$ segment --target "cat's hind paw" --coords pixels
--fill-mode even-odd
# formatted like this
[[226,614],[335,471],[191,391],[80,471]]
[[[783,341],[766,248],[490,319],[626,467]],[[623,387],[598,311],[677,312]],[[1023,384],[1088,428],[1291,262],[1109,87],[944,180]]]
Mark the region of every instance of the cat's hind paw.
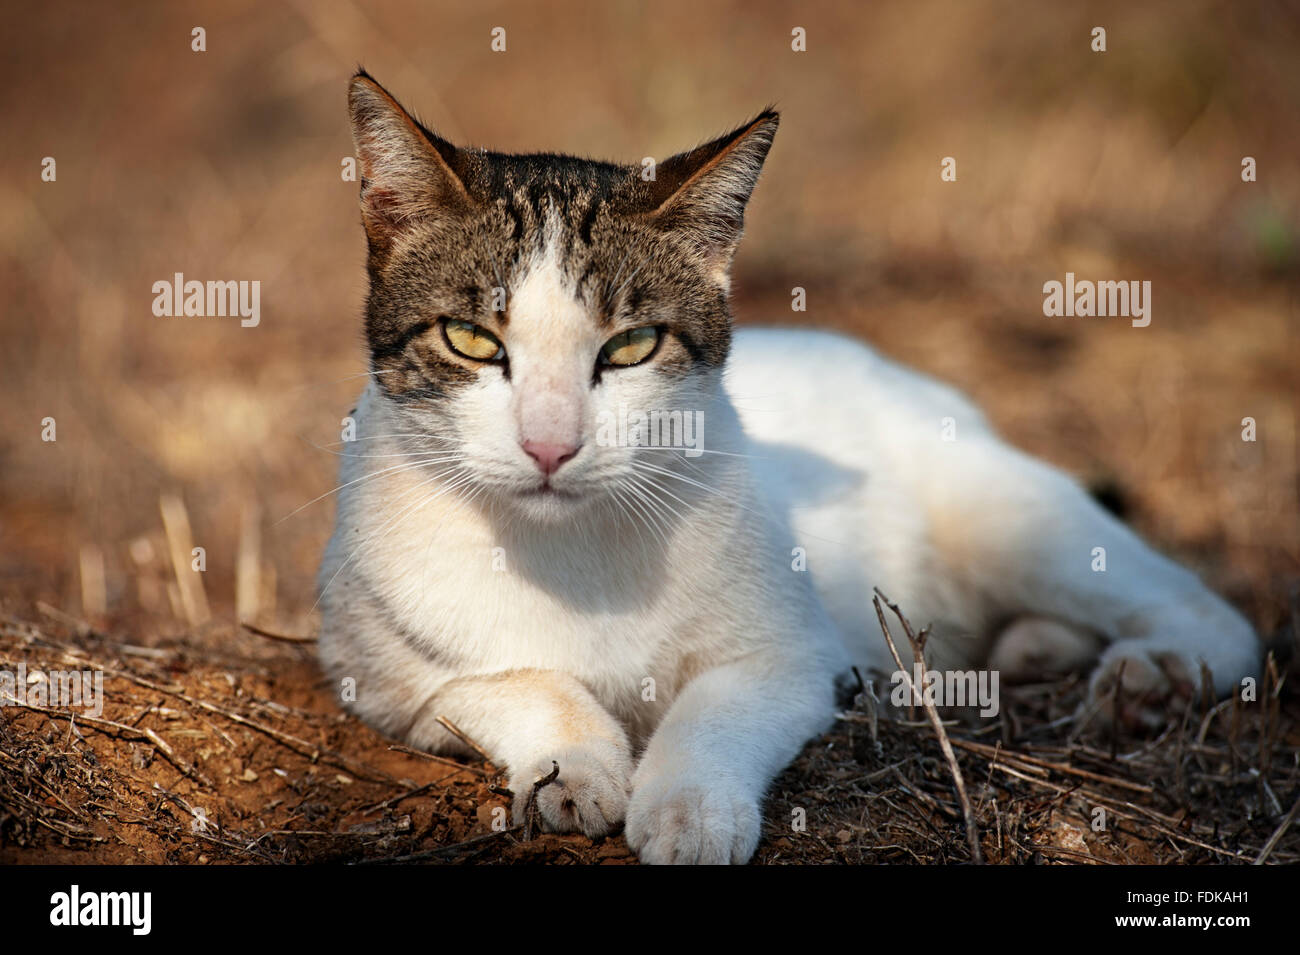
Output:
[[1139,645],[1129,646],[1121,643],[1112,646],[1101,658],[1090,679],[1087,704],[1082,713],[1092,713],[1097,721],[1104,726],[1118,725],[1133,732],[1152,732],[1161,729],[1173,714],[1180,711],[1200,688],[1200,675],[1194,663],[1175,651],[1147,649]]

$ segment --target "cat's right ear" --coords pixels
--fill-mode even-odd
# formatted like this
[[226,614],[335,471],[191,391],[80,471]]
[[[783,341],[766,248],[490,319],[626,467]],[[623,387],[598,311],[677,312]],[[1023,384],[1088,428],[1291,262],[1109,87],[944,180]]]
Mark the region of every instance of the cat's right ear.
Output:
[[361,204],[363,223],[373,249],[388,249],[397,233],[413,224],[457,215],[473,204],[462,181],[453,169],[458,150],[423,127],[379,84],[363,71],[353,76],[349,89],[349,105],[354,143],[361,177]]
[[730,264],[743,229],[744,211],[770,148],[779,122],[779,115],[770,108],[732,132],[692,150],[672,156],[661,163],[648,194],[654,208],[651,215],[659,224],[689,237],[699,249],[720,285],[727,287]]

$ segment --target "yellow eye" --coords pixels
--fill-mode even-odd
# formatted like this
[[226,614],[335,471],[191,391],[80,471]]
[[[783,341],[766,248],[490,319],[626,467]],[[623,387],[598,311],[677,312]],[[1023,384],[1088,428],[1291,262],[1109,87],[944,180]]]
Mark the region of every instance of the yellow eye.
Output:
[[504,349],[499,340],[485,329],[472,323],[451,319],[444,319],[443,324],[444,334],[448,343],[453,350],[465,357],[480,361],[502,360],[505,356]]
[[601,363],[618,366],[629,366],[637,364],[648,358],[655,349],[661,333],[657,326],[644,326],[620,333],[605,343],[600,352]]

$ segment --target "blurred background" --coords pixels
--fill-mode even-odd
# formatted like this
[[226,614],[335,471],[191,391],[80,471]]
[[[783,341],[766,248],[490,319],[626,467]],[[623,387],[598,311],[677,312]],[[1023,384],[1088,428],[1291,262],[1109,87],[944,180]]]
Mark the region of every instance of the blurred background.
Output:
[[[734,308],[740,323],[796,323],[851,332],[970,393],[1010,439],[1100,487],[1142,533],[1201,572],[1268,631],[1279,622],[1300,572],[1297,400],[1300,359],[1300,7],[1294,2],[1017,3],[1007,2],[771,2],[375,3],[227,0],[219,3],[5,4],[4,140],[0,147],[0,600],[136,629],[135,640],[200,639],[240,617],[277,631],[310,632],[315,570],[332,518],[332,497],[292,512],[335,486],[337,432],[366,367],[360,325],[366,276],[355,184],[339,174],[351,147],[345,107],[346,79],[360,63],[435,129],[454,141],[510,151],[562,151],[632,162],[681,150],[740,123],[774,101],[783,125],[753,203],[736,267]],[[1070,270],[1080,278],[1152,281],[1153,321],[1044,317],[1042,285]],[[192,279],[260,281],[261,325],[244,329],[236,318],[156,318],[152,285],[179,272]],[[174,575],[194,546],[205,548],[206,573]],[[807,312],[791,312],[792,287],[807,289]],[[956,158],[957,182],[940,181],[942,158]],[[1257,182],[1241,181],[1244,156],[1257,160]],[[1106,53],[1091,50],[1093,27],[1106,28]],[[505,27],[506,52],[491,50],[492,28]],[[1255,419],[1258,441],[1241,441],[1244,417]],[[42,419],[55,418],[57,441],[42,441]],[[42,181],[42,158],[56,159],[56,181]],[[791,50],[793,28],[806,30],[806,52]],[[193,28],[204,28],[206,51],[191,50]]]

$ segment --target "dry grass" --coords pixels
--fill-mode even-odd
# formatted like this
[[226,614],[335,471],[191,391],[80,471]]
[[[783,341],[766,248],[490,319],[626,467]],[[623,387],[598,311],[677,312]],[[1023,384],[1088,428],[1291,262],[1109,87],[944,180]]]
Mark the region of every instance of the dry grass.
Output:
[[[301,647],[257,646],[259,637],[226,632],[232,663],[200,659],[183,650],[131,646],[48,609],[38,624],[9,616],[0,626],[0,667],[13,671],[103,670],[105,705],[98,716],[33,704],[0,710],[0,862],[274,863],[363,862],[622,864],[633,860],[622,839],[534,834],[532,825],[505,826],[511,795],[488,763],[457,763],[392,745],[337,711]],[[934,727],[916,714],[894,712],[867,686],[829,734],[810,743],[772,789],[758,863],[966,863],[976,850],[991,863],[1292,863],[1300,861],[1300,826],[1293,825],[1300,800],[1300,699],[1271,657],[1258,705],[1191,699],[1155,739],[1121,739],[1102,734],[1076,718],[1083,694],[1079,679],[1003,690],[1000,718],[992,723],[952,716],[940,726],[956,760],[941,755]],[[955,793],[953,764],[967,781],[967,793]]]
[[[735,309],[741,323],[805,323],[849,332],[968,391],[1013,442],[1107,489],[1137,529],[1229,597],[1281,650],[1290,645],[1290,596],[1300,582],[1300,432],[1295,368],[1300,367],[1300,63],[1294,55],[1300,24],[1290,3],[1103,3],[1065,8],[1005,2],[800,5],[688,3],[547,5],[236,3],[16,12],[1,67],[9,148],[0,157],[0,301],[0,552],[1,662],[51,665],[69,653],[114,671],[101,727],[57,715],[0,708],[0,858],[8,859],[307,860],[435,853],[431,860],[626,860],[621,841],[489,834],[480,812],[505,803],[484,775],[407,755],[335,711],[306,647],[248,634],[236,619],[282,634],[312,634],[315,569],[331,518],[329,498],[281,520],[334,486],[333,442],[365,367],[358,331],[364,281],[354,185],[337,174],[350,149],[343,108],[345,76],[360,60],[448,136],[507,149],[560,149],[633,159],[689,145],[777,100],[784,123],[753,205],[737,268]],[[1209,711],[1201,700],[1172,719],[1159,744],[1071,733],[1078,681],[1011,690],[997,726],[948,726],[989,861],[1247,861],[1262,851],[1299,796],[1296,697],[1285,679],[1271,705]],[[860,710],[807,750],[774,790],[760,861],[963,861],[970,856],[948,769],[928,725],[867,724]],[[173,273],[262,281],[262,325],[154,318],[150,284]],[[1065,273],[1153,281],[1153,325],[1042,316],[1041,284]],[[1111,51],[1099,58],[1085,48],[1093,24],[1107,24]],[[1295,860],[1295,825],[1273,844],[1268,861]],[[487,30],[499,21],[509,29],[510,53],[490,54]],[[218,821],[217,833],[193,834],[188,803]],[[1107,835],[1088,829],[1094,805],[1112,807]],[[809,53],[789,53],[789,28],[808,28]],[[958,157],[958,183],[939,182],[938,160]],[[1259,159],[1259,182],[1239,181],[1241,156]],[[191,545],[206,548],[205,574],[186,572]],[[193,25],[208,28],[209,52],[189,52]],[[58,158],[58,182],[38,180],[43,155]],[[790,313],[791,287],[808,289],[809,311]],[[807,809],[808,834],[789,831],[793,808]],[[44,416],[57,418],[58,442],[39,440]],[[1240,441],[1242,418],[1256,419],[1259,441]]]

